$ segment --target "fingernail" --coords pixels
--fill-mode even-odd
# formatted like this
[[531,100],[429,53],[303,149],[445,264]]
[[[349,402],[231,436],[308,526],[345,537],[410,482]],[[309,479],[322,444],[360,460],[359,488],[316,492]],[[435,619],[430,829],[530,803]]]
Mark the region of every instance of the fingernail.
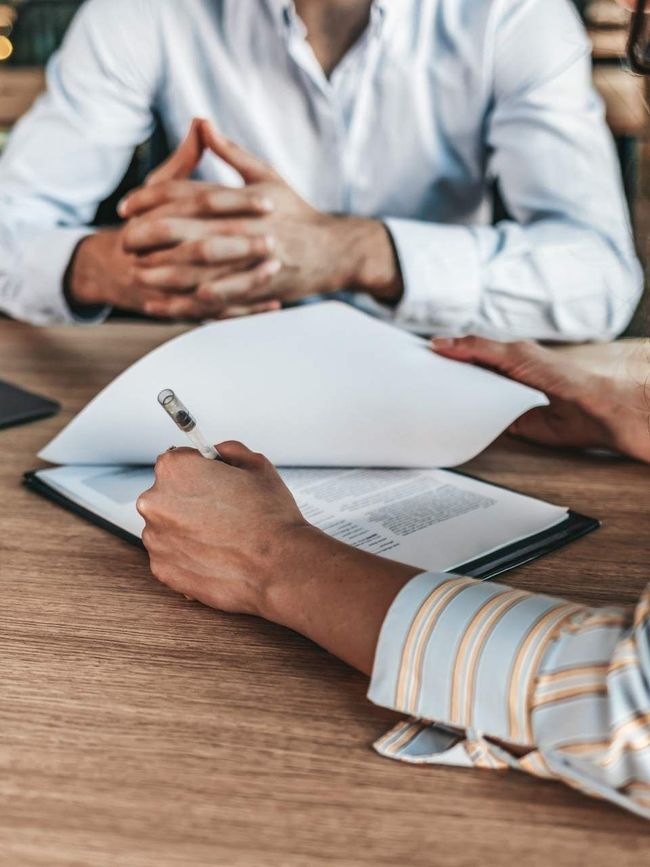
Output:
[[118,215],[122,217],[126,217],[128,213],[128,198],[124,196],[119,202],[117,206],[117,211]]
[[272,276],[276,274],[280,271],[282,267],[282,263],[277,259],[272,259],[265,264],[264,268],[267,274]]
[[433,338],[431,342],[432,347],[437,350],[452,349],[456,343],[455,339],[449,338]]
[[261,210],[265,212],[270,212],[274,210],[274,203],[267,197],[263,197],[256,200],[257,207]]

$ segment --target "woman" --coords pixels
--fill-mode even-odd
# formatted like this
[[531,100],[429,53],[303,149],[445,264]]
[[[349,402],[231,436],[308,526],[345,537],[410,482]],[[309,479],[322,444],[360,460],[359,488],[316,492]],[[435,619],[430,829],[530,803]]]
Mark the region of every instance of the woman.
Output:
[[[595,609],[471,579],[429,574],[353,549],[309,526],[271,464],[239,443],[225,443],[218,446],[227,463],[208,463],[192,450],[181,449],[162,455],[157,464],[155,485],[137,503],[146,523],[144,537],[154,575],[177,591],[221,610],[258,615],[300,632],[372,678],[369,699],[409,716],[374,745],[381,754],[409,762],[520,769],[536,775],[555,778],[650,818],[650,584],[635,610]],[[434,341],[433,349],[448,357],[489,367],[548,393],[550,407],[532,411],[514,425],[511,432],[546,445],[607,448],[650,463],[650,398],[643,383],[614,381],[583,371],[536,344],[500,344],[476,338]],[[637,71],[647,65],[641,43],[643,2],[637,3],[630,56]]]

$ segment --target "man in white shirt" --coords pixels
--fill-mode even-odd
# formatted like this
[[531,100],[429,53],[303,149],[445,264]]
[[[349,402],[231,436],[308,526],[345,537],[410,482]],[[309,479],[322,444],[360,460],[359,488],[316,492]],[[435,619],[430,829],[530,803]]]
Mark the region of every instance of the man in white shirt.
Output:
[[[638,299],[642,283],[611,141],[591,84],[588,42],[569,0],[182,0],[87,0],[48,71],[48,92],[16,129],[0,162],[0,310],[36,323],[101,320],[112,304],[164,317],[206,318],[270,309],[280,303],[347,288],[364,296],[399,323],[425,332],[575,340],[612,337],[624,328]],[[195,127],[171,173],[124,205],[125,227],[89,234],[96,206],[119,183],[136,145],[150,136],[159,115],[172,146],[178,146],[195,116],[211,121]],[[490,191],[495,178],[512,219],[491,226]],[[210,150],[187,182],[195,160],[184,161],[198,140]]]

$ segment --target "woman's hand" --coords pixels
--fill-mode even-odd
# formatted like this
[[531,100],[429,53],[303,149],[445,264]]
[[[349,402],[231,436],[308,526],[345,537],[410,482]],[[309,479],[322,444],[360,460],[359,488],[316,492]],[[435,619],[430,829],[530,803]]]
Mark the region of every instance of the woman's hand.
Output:
[[514,435],[549,446],[581,448],[602,448],[616,451],[638,460],[650,462],[650,389],[646,381],[636,381],[631,377],[625,381],[590,373],[560,355],[533,342],[502,343],[475,337],[454,340],[442,339],[431,341],[434,351],[448,358],[480,365],[544,392],[550,400],[550,406],[535,409],[521,417],[508,431]]
[[162,455],[155,466],[155,485],[138,499],[137,507],[146,524],[143,541],[150,555],[152,573],[161,581],[180,593],[225,611],[268,616],[270,591],[275,577],[280,574],[294,535],[308,528],[292,496],[271,464],[262,456],[235,442],[227,442],[218,447],[226,462],[207,461],[192,449],[174,449]]
[[397,593],[419,570],[358,550],[329,537],[306,522],[292,496],[271,464],[239,443],[231,442],[217,446],[226,462],[208,461],[191,449],[176,449],[163,454],[156,463],[156,484],[139,498],[137,506],[146,523],[143,538],[155,577],[179,593],[224,611],[257,615],[301,633],[361,671],[370,674],[381,625]]

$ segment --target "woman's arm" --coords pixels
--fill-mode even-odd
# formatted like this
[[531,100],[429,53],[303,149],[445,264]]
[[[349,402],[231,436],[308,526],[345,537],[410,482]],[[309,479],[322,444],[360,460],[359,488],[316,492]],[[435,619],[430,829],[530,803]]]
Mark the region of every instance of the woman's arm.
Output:
[[257,615],[301,633],[357,669],[370,674],[379,633],[389,607],[403,586],[420,571],[355,549],[327,536],[305,521],[292,496],[269,461],[237,443],[219,444],[219,451],[229,463],[207,462],[190,449],[176,449],[161,456],[156,467],[156,485],[139,499],[138,507],[147,524],[142,538],[149,552],[154,575],[177,591],[220,610]]
[[324,535],[305,521],[287,488],[268,461],[236,442],[218,446],[228,463],[208,462],[187,448],[166,453],[157,463],[155,487],[141,497],[137,505],[146,522],[144,536],[154,575],[175,590],[215,608],[260,616],[298,631],[371,677],[370,700],[410,716],[375,744],[381,754],[409,762],[458,764],[490,768],[514,767],[536,775],[556,778],[650,817],[650,587],[634,615],[618,609],[594,609],[492,583],[446,575],[419,574],[417,570],[353,549]]

